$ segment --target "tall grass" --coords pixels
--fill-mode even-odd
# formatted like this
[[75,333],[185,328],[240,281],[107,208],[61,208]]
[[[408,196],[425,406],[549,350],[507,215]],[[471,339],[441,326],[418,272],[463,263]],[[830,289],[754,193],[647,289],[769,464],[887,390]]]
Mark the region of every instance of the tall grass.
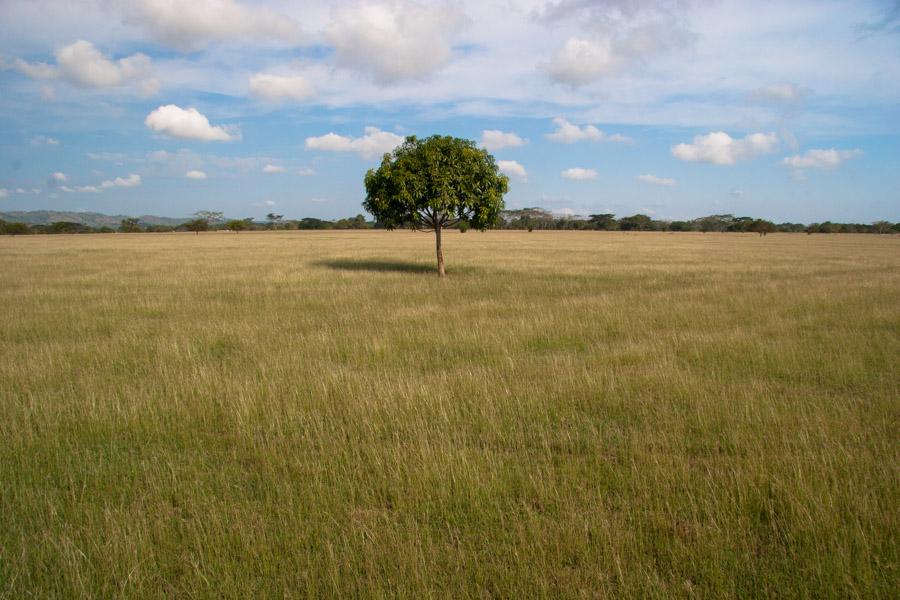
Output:
[[874,236],[475,232],[446,235],[447,279],[432,274],[433,237],[406,232],[269,232],[0,238],[0,594],[7,598],[434,597],[896,597],[900,484],[900,238]]

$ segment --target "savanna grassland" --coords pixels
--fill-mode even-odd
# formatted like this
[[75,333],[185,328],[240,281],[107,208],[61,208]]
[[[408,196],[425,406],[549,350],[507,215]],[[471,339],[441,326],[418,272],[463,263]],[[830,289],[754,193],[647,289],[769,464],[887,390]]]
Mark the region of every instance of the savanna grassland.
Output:
[[900,539],[900,237],[872,235],[776,235],[567,232],[445,233],[448,278],[434,276],[433,236],[419,233],[366,231],[52,236],[0,238],[0,595],[5,598],[138,598],[369,597],[446,598],[897,597]]

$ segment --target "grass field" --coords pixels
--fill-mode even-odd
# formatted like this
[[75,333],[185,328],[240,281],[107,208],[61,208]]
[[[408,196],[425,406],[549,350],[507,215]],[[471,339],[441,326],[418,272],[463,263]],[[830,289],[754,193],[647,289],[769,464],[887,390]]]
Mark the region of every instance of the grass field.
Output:
[[777,235],[562,232],[445,233],[448,278],[433,275],[433,235],[370,231],[51,236],[0,238],[0,595],[5,598],[403,597],[407,598],[780,597],[896,597],[900,571],[900,238],[874,235]]

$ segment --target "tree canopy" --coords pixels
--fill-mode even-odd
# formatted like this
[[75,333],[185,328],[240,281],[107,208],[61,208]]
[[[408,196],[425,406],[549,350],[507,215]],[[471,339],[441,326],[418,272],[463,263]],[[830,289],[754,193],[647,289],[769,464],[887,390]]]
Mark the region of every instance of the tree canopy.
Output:
[[445,274],[441,245],[441,230],[464,221],[477,229],[486,229],[494,224],[504,206],[503,195],[508,191],[508,178],[500,172],[493,157],[483,149],[479,149],[473,141],[447,136],[434,135],[423,140],[411,135],[390,154],[385,154],[379,169],[369,169],[365,177],[366,197],[363,207],[375,216],[379,223],[389,228],[408,226],[418,230],[435,232],[439,276]]

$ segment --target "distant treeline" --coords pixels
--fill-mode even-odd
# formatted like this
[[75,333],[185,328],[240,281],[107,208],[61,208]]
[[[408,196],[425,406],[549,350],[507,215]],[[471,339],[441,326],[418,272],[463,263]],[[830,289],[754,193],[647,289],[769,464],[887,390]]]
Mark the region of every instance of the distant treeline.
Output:
[[783,222],[779,223],[752,217],[736,217],[730,214],[712,215],[689,220],[656,220],[647,215],[639,214],[618,218],[613,214],[596,214],[585,217],[561,217],[539,208],[502,211],[500,225],[502,229],[547,230],[663,231],[732,232],[754,232],[762,235],[777,232],[836,233],[900,233],[900,224],[881,220],[870,224],[824,222],[808,224]]
[[[826,222],[808,224],[784,222],[779,223],[752,217],[736,217],[730,214],[712,215],[689,220],[656,220],[647,215],[639,214],[618,218],[613,214],[596,214],[585,217],[561,217],[539,207],[503,211],[494,226],[494,229],[529,230],[671,231],[720,232],[757,233],[761,235],[777,232],[832,233],[900,233],[900,222],[877,221],[871,224]],[[149,224],[134,218],[124,218],[116,228],[106,225],[97,227],[74,221],[58,221],[47,224],[30,224],[0,220],[0,234],[11,235],[40,234],[182,232],[194,232],[222,230],[233,231],[362,229],[383,228],[378,222],[367,220],[363,215],[335,220],[325,220],[316,218],[284,219],[282,215],[270,213],[264,221],[251,219],[226,219],[218,212],[205,211],[194,214],[195,218],[177,225]],[[469,228],[464,221],[457,226],[463,232]]]

